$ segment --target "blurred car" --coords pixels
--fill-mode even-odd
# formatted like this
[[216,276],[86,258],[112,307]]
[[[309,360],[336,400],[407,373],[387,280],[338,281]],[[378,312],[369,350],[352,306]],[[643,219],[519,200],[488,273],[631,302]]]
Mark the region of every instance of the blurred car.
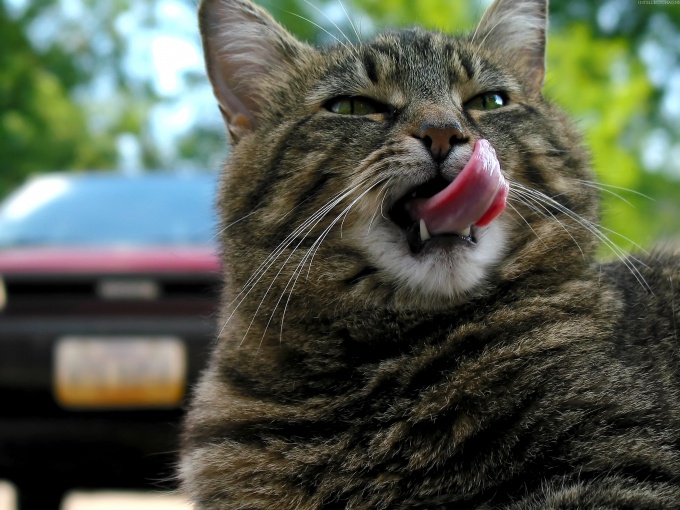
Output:
[[118,173],[49,174],[32,179],[0,206],[0,476],[13,482],[18,489],[20,509],[56,509],[63,494],[72,488],[170,488],[177,448],[177,427],[188,388],[204,363],[215,333],[221,269],[216,251],[215,174],[191,174],[151,173],[131,176]]

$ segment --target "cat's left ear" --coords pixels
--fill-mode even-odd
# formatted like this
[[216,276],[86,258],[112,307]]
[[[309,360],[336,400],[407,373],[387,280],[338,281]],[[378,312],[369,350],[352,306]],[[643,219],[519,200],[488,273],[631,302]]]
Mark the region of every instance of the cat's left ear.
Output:
[[266,97],[266,83],[277,79],[272,77],[276,70],[291,64],[309,47],[298,41],[271,17],[266,11],[249,0],[202,0],[199,9],[199,22],[208,76],[233,143],[237,143],[243,136],[255,128]]
[[473,41],[501,55],[508,63],[513,64],[525,79],[525,83],[535,92],[540,92],[545,78],[545,65],[546,37],[548,25],[548,6],[549,0],[496,0],[486,12],[479,24],[473,36]]

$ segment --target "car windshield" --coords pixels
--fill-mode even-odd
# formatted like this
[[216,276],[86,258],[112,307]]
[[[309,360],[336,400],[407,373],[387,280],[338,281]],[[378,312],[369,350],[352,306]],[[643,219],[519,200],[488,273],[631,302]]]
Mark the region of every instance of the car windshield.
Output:
[[109,173],[93,174],[62,174],[39,177],[30,181],[7,199],[0,208],[0,248],[37,246],[64,247],[82,246],[91,247],[136,246],[211,246],[215,243],[216,223],[215,202],[216,176],[212,174],[175,174],[153,173],[135,176]]

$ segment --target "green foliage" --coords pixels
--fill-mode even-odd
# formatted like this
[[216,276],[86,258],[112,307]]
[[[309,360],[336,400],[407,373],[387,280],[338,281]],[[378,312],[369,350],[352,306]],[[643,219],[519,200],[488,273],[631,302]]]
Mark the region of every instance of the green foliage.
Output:
[[317,23],[313,20],[319,12],[310,6],[318,4],[316,3],[307,4],[302,0],[264,0],[256,2],[261,5],[266,9],[284,26],[299,38],[309,42],[313,42],[318,39],[320,32],[327,28],[321,23]]
[[[150,110],[158,101],[148,86],[136,82],[126,74],[122,59],[126,43],[115,26],[119,14],[130,8],[131,0],[119,0],[103,4],[90,0],[83,1],[85,12],[82,19],[65,17],[53,0],[30,1],[19,15],[10,16],[4,0],[0,0],[0,30],[3,40],[0,50],[0,198],[32,174],[57,170],[107,169],[116,167],[119,160],[117,141],[119,135],[130,133],[137,136],[140,142],[143,162],[146,166],[158,166],[158,155],[153,143],[144,133]],[[105,98],[95,98],[91,88],[101,75],[111,76],[115,90]],[[39,44],[26,35],[47,23],[54,28],[53,34],[38,34]],[[94,51],[95,46],[106,47],[107,51]],[[93,33],[97,36],[98,45],[93,43]]]
[[[60,79],[46,64],[50,57],[35,51],[30,45],[19,24],[7,16],[4,6],[0,3],[0,31],[3,35],[3,43],[0,47],[0,136],[0,196],[5,194],[31,174],[56,169],[76,169],[110,166],[115,159],[115,147],[111,140],[92,136],[88,129],[85,113],[72,102]],[[53,51],[51,56],[59,56]]]
[[[677,235],[680,215],[680,184],[662,175],[651,175],[643,170],[640,157],[644,146],[638,123],[641,119],[648,118],[653,111],[655,95],[643,65],[631,50],[629,41],[621,37],[609,38],[596,37],[590,27],[581,22],[576,22],[553,34],[548,47],[548,77],[545,93],[575,117],[584,133],[585,140],[592,153],[593,165],[600,181],[609,187],[602,193],[603,227],[610,238],[626,250],[638,245],[645,246],[657,239]],[[605,256],[612,256],[606,250],[602,250]]]
[[[450,32],[467,28],[472,25],[477,13],[470,6],[470,2],[443,0],[420,0],[416,2],[409,0],[362,0],[353,2],[355,6],[362,10],[372,18],[380,28],[386,28],[392,26],[412,26],[416,25],[431,29]],[[479,8],[479,16],[484,12]]]
[[582,23],[574,23],[551,37],[548,50],[548,76],[545,92],[577,119],[593,158],[593,165],[601,183],[611,186],[602,194],[605,229],[609,229],[611,239],[624,248],[630,248],[631,244],[646,242],[650,235],[660,234],[661,223],[650,226],[648,219],[653,212],[653,202],[641,195],[623,190],[639,190],[646,177],[639,162],[640,147],[623,143],[636,119],[647,115],[651,109],[652,89],[641,63],[630,55],[627,41],[620,38],[596,38],[590,28]]

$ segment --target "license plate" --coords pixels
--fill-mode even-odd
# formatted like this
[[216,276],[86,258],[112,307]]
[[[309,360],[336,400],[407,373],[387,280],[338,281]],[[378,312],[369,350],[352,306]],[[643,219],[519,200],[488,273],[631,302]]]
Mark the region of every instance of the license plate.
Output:
[[127,408],[174,407],[181,403],[185,393],[186,377],[186,355],[184,343],[177,337],[91,337],[74,336],[60,338],[56,343],[54,355],[54,391],[57,402],[66,407],[110,409]]

